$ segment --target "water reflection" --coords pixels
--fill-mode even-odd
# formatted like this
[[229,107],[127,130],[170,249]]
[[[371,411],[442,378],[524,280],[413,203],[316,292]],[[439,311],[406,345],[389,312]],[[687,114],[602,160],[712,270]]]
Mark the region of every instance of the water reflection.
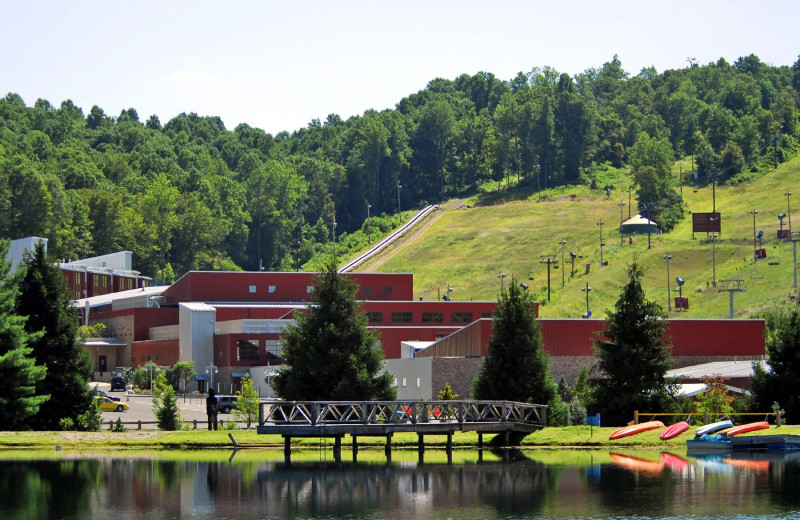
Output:
[[615,518],[621,516],[687,518],[780,518],[800,514],[800,453],[767,455],[713,454],[689,457],[684,453],[534,450],[496,453],[461,452],[454,464],[403,460],[387,464],[376,456],[373,463],[330,463],[324,455],[293,458],[301,462],[284,463],[281,452],[245,450],[232,457],[229,451],[210,452],[104,453],[69,452],[24,454],[0,453],[0,518],[234,518],[566,518]]

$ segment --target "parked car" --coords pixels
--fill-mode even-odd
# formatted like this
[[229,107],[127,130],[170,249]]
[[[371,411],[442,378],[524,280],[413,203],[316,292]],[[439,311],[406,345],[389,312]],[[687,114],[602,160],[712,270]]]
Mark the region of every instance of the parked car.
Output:
[[230,413],[233,409],[237,408],[237,396],[218,396],[218,409],[220,413]]
[[125,392],[126,388],[126,382],[124,377],[120,376],[113,376],[111,382],[110,391],[120,390]]
[[102,390],[96,389],[95,390],[96,395],[108,398],[112,400],[117,402],[121,401],[121,398],[119,397],[112,396]]
[[96,396],[95,398],[99,403],[99,409],[102,411],[115,411],[120,412],[129,410],[129,404],[122,402],[114,401],[107,397],[101,396]]

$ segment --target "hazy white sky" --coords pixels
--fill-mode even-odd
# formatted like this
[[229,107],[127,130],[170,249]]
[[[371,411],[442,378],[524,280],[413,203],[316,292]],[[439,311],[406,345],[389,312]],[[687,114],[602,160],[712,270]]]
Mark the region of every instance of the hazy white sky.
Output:
[[545,64],[572,75],[603,64],[617,54],[625,70],[635,76],[643,67],[655,66],[658,72],[686,67],[688,57],[703,65],[723,57],[730,62],[752,53],[771,65],[792,65],[800,54],[800,0],[659,1],[434,1],[308,1],[106,0],[80,1],[2,0],[0,13],[0,95],[17,92],[30,107],[40,97],[57,106],[69,98],[86,113],[95,104],[114,117],[127,107],[135,108],[142,120],[155,113],[163,124],[182,111],[221,117],[228,130],[243,122],[272,133],[304,127],[313,119],[335,113],[346,119],[370,109],[393,108],[401,98],[425,88],[429,80],[487,71],[504,80]]

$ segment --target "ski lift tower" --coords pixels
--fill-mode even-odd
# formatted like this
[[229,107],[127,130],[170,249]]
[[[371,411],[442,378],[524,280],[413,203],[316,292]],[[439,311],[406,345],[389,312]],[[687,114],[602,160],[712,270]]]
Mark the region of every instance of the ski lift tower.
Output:
[[795,232],[790,231],[790,237],[783,242],[787,243],[791,242],[793,246],[793,262],[794,284],[794,293],[797,294],[798,282],[798,275],[797,246],[797,242],[800,241],[800,232],[794,231]]
[[726,291],[729,292],[730,302],[730,318],[733,319],[734,317],[734,293],[739,292],[745,292],[746,288],[742,287],[743,279],[729,279],[725,280],[720,280],[719,282],[722,287],[717,291],[720,292]]

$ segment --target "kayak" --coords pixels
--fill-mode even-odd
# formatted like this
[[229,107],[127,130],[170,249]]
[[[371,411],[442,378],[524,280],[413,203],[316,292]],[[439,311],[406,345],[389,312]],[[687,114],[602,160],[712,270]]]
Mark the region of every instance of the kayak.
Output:
[[703,435],[710,434],[723,429],[729,428],[733,426],[732,420],[724,420],[722,421],[714,422],[696,429],[695,434],[696,437],[702,437]]
[[658,428],[663,428],[664,426],[663,422],[659,421],[649,421],[647,422],[641,423],[617,429],[609,436],[609,440],[613,440],[637,434],[646,431]]
[[660,437],[661,440],[667,440],[675,437],[681,434],[690,428],[689,422],[682,421],[671,425],[661,432]]
[[719,434],[720,435],[728,437],[732,437],[736,435],[753,431],[761,430],[770,428],[769,422],[765,421],[760,421],[756,422],[748,423],[736,426],[720,431]]
[[662,472],[665,466],[665,462],[661,460],[656,461],[641,459],[641,458],[615,453],[609,453],[611,459],[618,465],[625,468],[639,472],[656,473]]

